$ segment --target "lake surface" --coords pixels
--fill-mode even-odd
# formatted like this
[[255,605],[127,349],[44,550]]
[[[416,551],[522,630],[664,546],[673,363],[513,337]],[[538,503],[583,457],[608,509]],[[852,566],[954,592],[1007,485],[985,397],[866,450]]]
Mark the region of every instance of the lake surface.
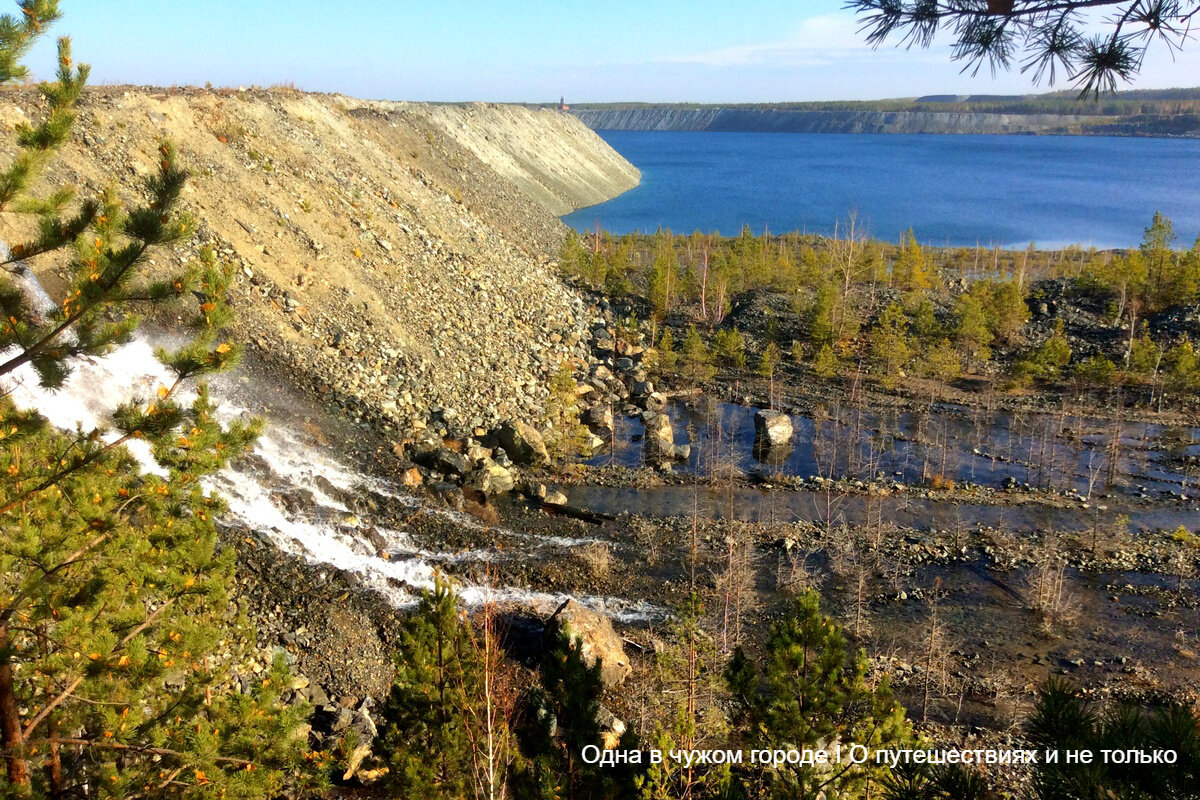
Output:
[[615,233],[650,232],[662,227],[687,234],[695,230],[734,235],[746,224],[756,232],[805,231],[830,235],[836,222],[852,212],[874,237],[895,242],[911,226],[920,241],[930,244],[1058,247],[1076,243],[1100,248],[1136,246],[1157,209],[1173,219],[1180,246],[1189,247],[1200,232],[1200,140],[1108,137],[939,135],[893,135],[604,131],[598,133],[643,172],[642,185],[615,199],[571,214],[563,219],[580,231],[600,227]]

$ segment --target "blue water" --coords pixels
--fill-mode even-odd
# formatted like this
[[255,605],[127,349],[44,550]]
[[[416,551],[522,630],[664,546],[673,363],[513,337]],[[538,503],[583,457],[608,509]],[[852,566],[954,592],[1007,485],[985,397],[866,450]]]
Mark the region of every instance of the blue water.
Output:
[[564,220],[580,231],[600,227],[615,233],[648,232],[661,227],[687,234],[695,230],[734,235],[746,224],[755,231],[832,233],[836,222],[852,212],[874,237],[895,242],[911,226],[920,241],[931,244],[1059,247],[1072,243],[1103,248],[1137,245],[1156,209],[1173,219],[1180,246],[1190,246],[1200,232],[1200,140],[1104,137],[933,135],[890,135],[604,131],[599,134],[644,173],[641,185],[614,200],[569,214]]

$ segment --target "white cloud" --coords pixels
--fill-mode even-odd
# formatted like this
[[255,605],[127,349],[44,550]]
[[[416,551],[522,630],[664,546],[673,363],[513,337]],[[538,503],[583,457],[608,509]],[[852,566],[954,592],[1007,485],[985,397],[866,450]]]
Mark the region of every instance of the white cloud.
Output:
[[[880,48],[878,52],[865,42],[865,34],[859,33],[859,23],[851,13],[831,13],[804,19],[790,36],[778,40],[666,57],[657,60],[664,62],[719,67],[765,66],[784,67],[828,66],[855,57],[878,57],[889,48]],[[918,60],[919,54],[915,52],[906,52],[906,61]]]

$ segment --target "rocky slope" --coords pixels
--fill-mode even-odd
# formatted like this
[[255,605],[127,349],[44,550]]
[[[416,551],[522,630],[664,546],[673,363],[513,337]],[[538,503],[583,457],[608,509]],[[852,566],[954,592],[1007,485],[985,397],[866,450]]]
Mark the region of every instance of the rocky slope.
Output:
[[579,109],[571,112],[594,130],[713,131],[825,133],[909,133],[1019,134],[1192,135],[1200,135],[1200,121],[1194,116],[1129,120],[1118,116],[982,113],[923,111],[888,111],[749,109],[712,107],[690,108],[644,106],[620,109]]
[[[87,92],[75,135],[43,180],[44,187],[73,184],[87,194],[112,185],[129,201],[140,199],[142,179],[155,167],[159,140],[172,139],[193,173],[184,205],[204,222],[197,240],[159,257],[154,269],[176,269],[195,256],[197,246],[209,243],[240,270],[235,304],[240,334],[326,402],[392,427],[420,426],[434,411],[468,425],[488,426],[503,419],[536,419],[543,409],[545,376],[582,354],[587,326],[582,303],[558,280],[553,263],[567,230],[556,215],[612,196],[637,184],[639,173],[575,118],[555,112],[480,104],[449,106],[380,102],[294,92],[105,87]],[[38,97],[31,91],[9,90],[0,106],[0,123],[8,130],[38,111]],[[0,239],[19,242],[25,232],[9,219],[0,224]],[[61,278],[46,267],[40,278],[56,297]],[[2,148],[11,154],[13,135]]]

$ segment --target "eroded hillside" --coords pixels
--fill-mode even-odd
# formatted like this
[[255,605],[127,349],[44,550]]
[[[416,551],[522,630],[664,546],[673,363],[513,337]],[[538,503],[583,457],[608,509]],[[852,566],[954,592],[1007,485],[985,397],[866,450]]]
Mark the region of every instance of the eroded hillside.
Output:
[[[184,204],[204,222],[197,240],[179,248],[154,268],[178,267],[195,256],[198,245],[211,244],[240,269],[235,303],[240,331],[265,356],[292,372],[296,382],[355,412],[406,426],[448,408],[464,423],[490,424],[502,419],[538,417],[544,401],[544,377],[582,352],[578,343],[588,323],[581,303],[559,282],[553,263],[567,230],[555,216],[606,199],[637,184],[638,172],[575,118],[553,112],[480,104],[452,106],[375,102],[293,92],[176,90],[104,88],[87,93],[74,139],[45,175],[44,186],[72,184],[87,194],[113,184],[125,198],[139,198],[141,181],[154,167],[159,139],[173,140],[193,173]],[[0,121],[8,130],[38,110],[33,92],[9,91],[0,105]],[[16,243],[23,232],[5,221],[0,238]],[[51,268],[40,278],[56,295],[58,279]]]

